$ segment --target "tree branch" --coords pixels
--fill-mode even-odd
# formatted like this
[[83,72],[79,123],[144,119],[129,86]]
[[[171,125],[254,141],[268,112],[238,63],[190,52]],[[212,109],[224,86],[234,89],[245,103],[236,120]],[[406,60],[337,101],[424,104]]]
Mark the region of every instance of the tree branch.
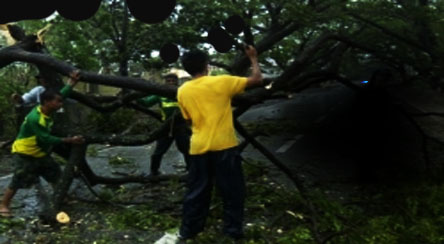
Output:
[[117,134],[107,135],[86,135],[85,138],[87,144],[102,144],[117,145],[132,146],[148,144],[156,140],[166,133],[167,133],[171,126],[172,121],[179,118],[182,115],[178,113],[164,121],[164,122],[160,127],[153,131],[148,135],[140,135],[122,136]]
[[405,35],[402,36],[376,23],[357,14],[349,12],[348,15],[352,16],[352,17],[372,26],[380,30],[384,33],[398,40],[399,41],[416,48],[424,52],[425,52],[433,58],[434,54],[429,52],[429,50],[415,41],[410,39],[407,39]]
[[[81,81],[96,84],[106,85],[116,87],[132,89],[152,94],[160,95],[165,97],[174,98],[176,97],[177,88],[157,83],[153,81],[149,81],[139,78],[126,77],[106,75],[98,75],[100,74],[84,71],[80,71]],[[63,61],[57,60],[51,56],[38,53],[29,52],[15,46],[11,46],[0,50],[0,60],[9,60],[8,64],[14,61],[21,61],[46,66],[68,77],[69,73],[77,69],[75,67]],[[0,69],[7,64],[1,65],[5,63],[0,62]]]
[[[263,39],[256,43],[256,47],[258,54],[260,54],[270,49],[275,44],[280,41],[284,38],[292,33],[299,27],[299,23],[294,22],[276,30],[271,30],[267,33]],[[245,73],[248,68],[249,64],[249,60],[246,56],[242,54],[239,58],[235,60],[231,66],[234,74],[241,75]]]

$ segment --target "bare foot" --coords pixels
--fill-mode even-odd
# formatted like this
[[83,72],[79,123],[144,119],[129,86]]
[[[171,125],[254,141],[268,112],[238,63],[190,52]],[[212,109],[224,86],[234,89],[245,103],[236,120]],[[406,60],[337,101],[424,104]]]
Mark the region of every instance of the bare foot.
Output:
[[13,216],[10,210],[8,209],[10,208],[4,207],[0,207],[0,216],[2,217],[9,218]]

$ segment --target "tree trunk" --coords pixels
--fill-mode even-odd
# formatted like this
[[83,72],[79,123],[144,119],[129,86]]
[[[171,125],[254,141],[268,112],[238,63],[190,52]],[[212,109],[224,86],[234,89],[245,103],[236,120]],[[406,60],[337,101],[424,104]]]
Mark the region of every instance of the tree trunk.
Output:
[[75,171],[79,162],[81,162],[84,157],[86,150],[86,145],[73,145],[71,148],[69,159],[62,173],[61,179],[58,184],[54,188],[53,194],[50,198],[47,192],[40,187],[39,191],[41,196],[41,200],[43,204],[43,210],[40,216],[43,220],[49,223],[56,223],[56,216],[62,208],[64,200],[70,187],[75,175]]

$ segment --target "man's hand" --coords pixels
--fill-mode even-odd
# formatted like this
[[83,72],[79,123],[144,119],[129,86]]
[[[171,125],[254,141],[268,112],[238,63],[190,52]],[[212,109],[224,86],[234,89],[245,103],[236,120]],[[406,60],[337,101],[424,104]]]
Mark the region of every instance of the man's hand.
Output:
[[250,45],[246,45],[245,48],[245,54],[251,59],[256,59],[257,57],[257,53],[256,49],[252,46]]
[[77,83],[80,78],[80,70],[76,70],[72,71],[69,75],[70,77],[68,81],[68,85],[71,85],[69,86],[74,87]]
[[82,136],[77,135],[79,136],[68,137],[63,139],[63,142],[67,143],[76,144],[82,144],[86,141],[85,140]]
[[85,138],[84,140],[83,136],[81,136],[77,135],[77,136],[70,137],[72,138],[72,142],[70,143],[77,144],[83,144],[85,142]]
[[247,45],[246,47],[245,45],[245,53],[248,57],[250,59],[252,72],[251,71],[251,75],[247,78],[247,87],[253,87],[258,85],[262,85],[263,79],[261,71],[259,66],[257,53],[256,49],[252,46],[251,45]]

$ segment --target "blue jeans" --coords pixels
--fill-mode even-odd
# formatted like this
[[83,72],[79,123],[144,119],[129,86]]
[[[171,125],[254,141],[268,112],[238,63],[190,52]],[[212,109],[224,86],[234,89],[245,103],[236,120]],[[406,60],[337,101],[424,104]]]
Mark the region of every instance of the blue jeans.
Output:
[[223,201],[223,221],[224,219],[223,233],[233,238],[241,238],[243,234],[244,203],[245,195],[245,185],[240,156],[236,147],[224,150],[208,152],[201,155],[190,155],[187,183],[188,190],[184,198],[183,209],[182,224],[180,230],[180,234],[184,239],[192,238],[204,229],[205,222],[208,215],[211,198],[214,182],[220,193]]

